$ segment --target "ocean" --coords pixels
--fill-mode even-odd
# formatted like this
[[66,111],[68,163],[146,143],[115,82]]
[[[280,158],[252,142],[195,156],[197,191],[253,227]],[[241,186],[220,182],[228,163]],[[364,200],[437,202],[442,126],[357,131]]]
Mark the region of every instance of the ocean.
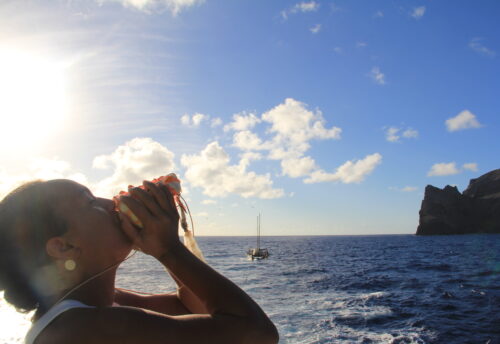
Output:
[[[275,323],[280,333],[280,343],[478,343],[491,344],[500,343],[500,235],[478,235],[419,237],[412,235],[381,235],[377,236],[331,236],[263,237],[261,247],[267,247],[272,255],[267,260],[251,261],[245,257],[246,250],[255,245],[255,239],[246,237],[199,237],[198,242],[210,265],[235,282],[255,299]],[[155,293],[174,290],[174,284],[158,263],[151,258],[138,253],[120,267],[116,286]],[[26,316],[18,315],[0,299],[0,343],[20,342],[29,324]]]

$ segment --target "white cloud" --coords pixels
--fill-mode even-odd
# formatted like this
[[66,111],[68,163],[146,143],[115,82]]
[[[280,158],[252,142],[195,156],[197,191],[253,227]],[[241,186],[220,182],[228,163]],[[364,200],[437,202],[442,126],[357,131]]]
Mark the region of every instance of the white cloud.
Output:
[[306,156],[301,158],[293,158],[285,159],[281,161],[281,165],[283,174],[295,178],[301,177],[310,174],[312,170],[316,168],[315,161],[310,157]]
[[468,45],[470,49],[474,50],[476,52],[490,57],[494,57],[496,54],[496,52],[488,48],[480,42],[484,39],[480,38],[475,38],[471,39]]
[[476,128],[480,128],[481,124],[477,120],[475,115],[468,110],[464,110],[457,115],[457,116],[447,119],[445,123],[448,131],[452,132],[462,130]]
[[205,199],[207,200],[203,200],[201,203],[204,205],[213,205],[217,204],[217,201],[215,200],[209,199]]
[[466,163],[462,165],[462,168],[465,170],[474,171],[472,172],[477,172],[478,170],[478,168],[477,163]]
[[335,47],[334,46],[333,50],[335,53],[339,55],[343,53],[343,51],[342,47],[337,47],[339,46]]
[[369,75],[377,84],[384,85],[385,83],[385,75],[381,72],[379,67],[373,67]]
[[281,141],[285,141],[291,144],[300,144],[312,139],[340,139],[341,129],[336,127],[328,129],[324,127],[325,121],[320,110],[314,112],[307,109],[305,104],[291,98],[287,98],[284,103],[279,105],[262,115],[263,120],[271,124],[270,132],[276,134],[275,140]]
[[390,142],[400,142],[400,139],[403,138],[409,139],[410,138],[417,138],[418,136],[418,131],[411,128],[408,128],[405,130],[400,134],[400,132],[404,129],[391,126],[386,131],[386,140]]
[[402,134],[403,137],[406,138],[417,138],[419,134],[418,131],[411,128],[407,128]]
[[243,131],[239,131],[233,135],[233,146],[234,146],[242,150],[248,150],[246,151],[255,150],[265,150],[268,146],[267,144],[263,144],[262,140],[258,136],[258,135],[248,130]]
[[189,115],[187,114],[183,114],[185,115],[181,116],[181,123],[184,125],[189,126],[191,122],[191,119]]
[[268,151],[267,159],[276,160],[281,160],[282,175],[287,175],[294,178],[303,176],[309,174],[311,170],[317,168],[312,158],[303,155],[310,147],[310,141],[314,139],[340,139],[341,129],[337,127],[326,128],[324,119],[320,110],[312,111],[308,109],[306,104],[288,97],[284,102],[264,113],[261,117],[263,122],[271,125],[265,132],[273,136],[268,140],[264,141],[255,133],[249,130],[239,131],[233,135],[233,146],[247,152],[254,151]]
[[317,24],[313,26],[310,29],[311,33],[316,34],[320,32],[321,28],[321,24]]
[[306,183],[330,182],[339,181],[347,184],[350,183],[359,183],[365,179],[367,175],[373,172],[376,166],[380,164],[382,160],[382,157],[378,152],[367,156],[363,159],[355,161],[348,161],[336,169],[335,173],[328,173],[323,170],[314,171],[308,178],[303,181]]
[[419,6],[421,7],[417,7],[413,8],[413,10],[411,14],[412,17],[418,20],[422,18],[424,16],[426,9],[426,7],[424,6]]
[[181,118],[181,123],[186,126],[194,127],[198,127],[203,121],[208,121],[209,117],[210,116],[199,113],[195,113],[195,114],[191,116],[187,114],[184,114]]
[[113,174],[96,184],[96,192],[101,196],[110,197],[125,189],[129,184],[134,185],[141,185],[142,181],[155,178],[169,173],[175,170],[174,154],[164,146],[150,138],[135,138],[122,145],[118,146],[114,152],[108,155],[97,156],[93,162],[93,167],[101,169],[113,169]]
[[244,198],[255,197],[266,199],[279,198],[284,196],[283,189],[274,189],[273,184],[269,174],[259,175],[251,171],[246,171],[246,166],[245,162],[235,165],[230,165],[230,159],[228,155],[220,145],[216,142],[212,142],[203,150],[197,155],[182,155],[181,162],[186,169],[185,178],[192,186],[202,188],[204,194],[214,197],[224,197],[230,194],[237,194]]
[[356,43],[356,45],[357,48],[363,48],[367,46],[368,44],[365,42],[360,42],[362,41]]
[[456,167],[456,163],[455,162],[452,162],[448,163],[437,163],[433,165],[427,174],[427,176],[443,176],[454,175],[460,173],[459,169]]
[[289,14],[294,14],[300,12],[304,13],[309,12],[313,12],[318,10],[320,6],[320,4],[315,1],[305,1],[296,4],[290,8],[281,12],[283,19],[287,19]]
[[384,13],[380,10],[376,11],[373,15],[374,18],[382,18],[384,17]]
[[223,123],[221,118],[217,117],[218,118],[213,118],[211,121],[211,126],[212,128],[220,126]]
[[150,14],[151,13],[160,13],[166,10],[170,11],[173,16],[175,16],[185,9],[204,3],[204,0],[95,0],[101,4],[111,2],[118,3],[127,8],[133,8],[140,11]]
[[223,129],[225,132],[232,130],[238,131],[242,131],[247,130],[253,128],[257,124],[262,121],[253,113],[249,113],[243,112],[241,113],[235,114],[232,116],[233,120],[231,123],[225,125]]
[[317,11],[318,10],[320,5],[315,1],[311,1],[307,2],[302,2],[297,4],[292,8],[296,11],[305,12]]
[[393,186],[389,187],[389,190],[401,192],[413,192],[418,190],[418,188],[413,186],[406,186],[401,188],[399,187],[391,187]]
[[386,140],[390,142],[398,142],[400,138],[400,137],[398,134],[398,133],[400,129],[395,127],[389,127],[386,132]]

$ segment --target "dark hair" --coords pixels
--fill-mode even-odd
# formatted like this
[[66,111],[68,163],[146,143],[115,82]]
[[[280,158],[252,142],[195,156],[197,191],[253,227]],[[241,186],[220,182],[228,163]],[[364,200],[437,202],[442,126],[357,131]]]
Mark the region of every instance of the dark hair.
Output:
[[37,180],[22,185],[6,196],[0,203],[0,291],[4,290],[4,297],[6,301],[14,306],[19,312],[28,312],[38,308],[41,303],[41,288],[35,280],[42,267],[49,265],[51,261],[45,249],[47,240],[52,237],[64,234],[67,230],[67,226],[63,219],[55,213],[55,198],[51,195],[49,182]]

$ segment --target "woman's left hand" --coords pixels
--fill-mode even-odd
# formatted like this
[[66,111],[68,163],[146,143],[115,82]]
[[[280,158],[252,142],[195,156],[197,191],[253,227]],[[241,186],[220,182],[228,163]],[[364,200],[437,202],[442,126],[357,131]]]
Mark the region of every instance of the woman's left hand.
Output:
[[123,230],[135,246],[143,252],[153,256],[159,258],[178,246],[180,242],[178,234],[179,216],[173,197],[167,186],[160,184],[155,184],[148,181],[143,181],[144,189],[138,187],[130,188],[128,196],[120,196],[120,201],[124,203],[139,219],[143,225],[142,230],[133,225],[130,219],[125,214],[120,214]]

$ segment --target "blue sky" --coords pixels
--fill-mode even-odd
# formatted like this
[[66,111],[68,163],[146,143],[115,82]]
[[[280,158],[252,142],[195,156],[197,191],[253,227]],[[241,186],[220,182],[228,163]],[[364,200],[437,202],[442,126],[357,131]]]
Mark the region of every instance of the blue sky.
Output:
[[24,180],[35,178],[71,178],[90,186],[97,195],[108,196],[140,180],[175,171],[183,181],[199,235],[253,235],[257,212],[263,213],[263,234],[274,235],[415,233],[425,185],[457,185],[462,191],[473,178],[498,167],[499,108],[500,4],[496,1],[469,2],[461,1],[344,1],[90,0],[80,1],[7,1],[0,4],[0,115],[6,129],[1,142],[0,191],[3,195]]

